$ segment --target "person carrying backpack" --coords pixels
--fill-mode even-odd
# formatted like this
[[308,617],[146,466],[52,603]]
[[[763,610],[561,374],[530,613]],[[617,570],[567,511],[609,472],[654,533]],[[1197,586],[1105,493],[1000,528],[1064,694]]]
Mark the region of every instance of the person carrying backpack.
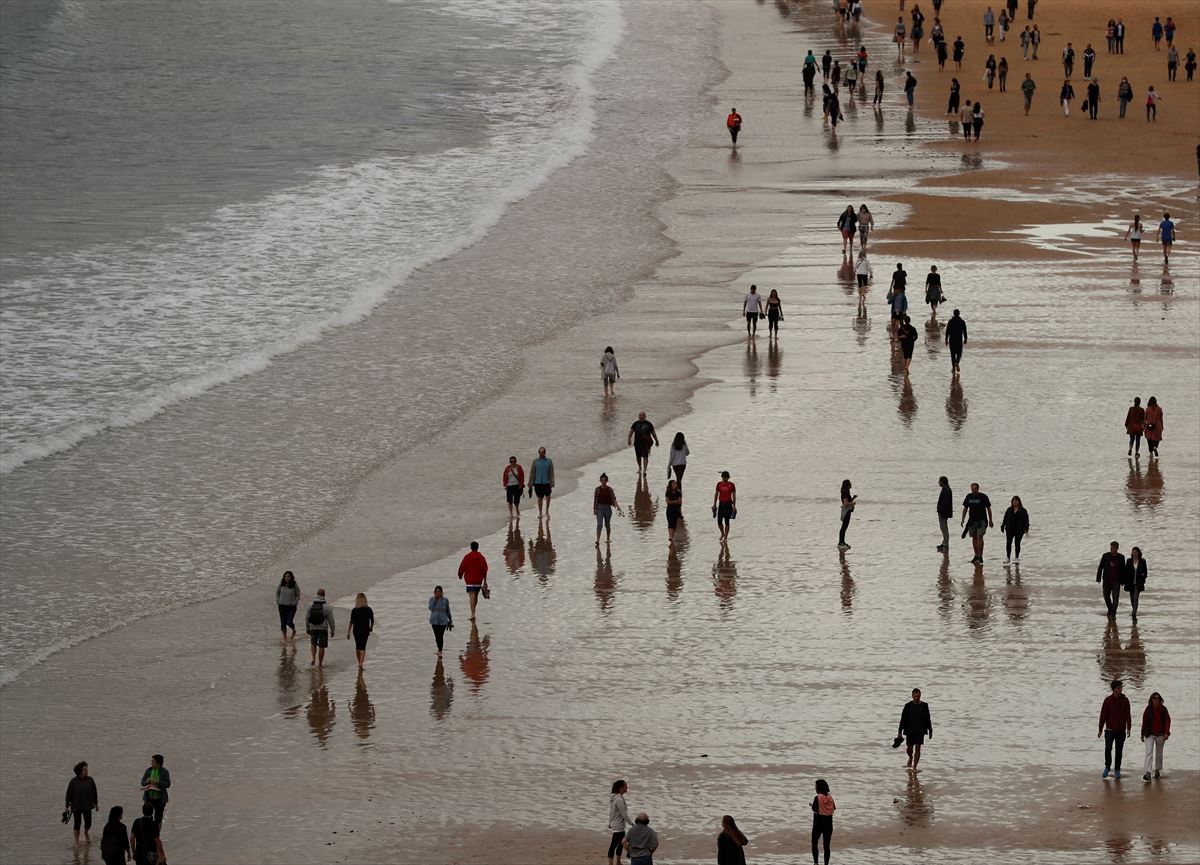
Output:
[[306,632],[311,638],[311,658],[310,665],[323,666],[326,649],[328,645],[329,636],[335,629],[335,625],[332,607],[326,603],[325,588],[319,588],[316,596],[305,617]]

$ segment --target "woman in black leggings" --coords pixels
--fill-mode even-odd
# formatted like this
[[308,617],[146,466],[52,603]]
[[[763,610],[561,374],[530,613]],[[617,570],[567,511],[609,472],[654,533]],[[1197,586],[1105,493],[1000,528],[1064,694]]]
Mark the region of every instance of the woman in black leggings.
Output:
[[1013,496],[1010,508],[1006,510],[1002,520],[1001,530],[1005,533],[1006,543],[1006,563],[1013,559],[1013,549],[1015,545],[1015,561],[1019,563],[1022,537],[1029,529],[1029,513],[1024,509],[1019,496]]
[[845,479],[842,484],[840,496],[841,502],[841,526],[838,547],[842,550],[850,549],[850,546],[846,543],[845,536],[855,505],[856,496],[851,494],[851,483],[850,479]]
[[815,785],[817,794],[811,804],[813,812],[812,843],[812,853],[814,865],[819,862],[819,840],[824,837],[824,864],[828,865],[830,858],[830,845],[833,828],[833,816],[836,806],[830,792],[829,786],[825,780],[819,778]]

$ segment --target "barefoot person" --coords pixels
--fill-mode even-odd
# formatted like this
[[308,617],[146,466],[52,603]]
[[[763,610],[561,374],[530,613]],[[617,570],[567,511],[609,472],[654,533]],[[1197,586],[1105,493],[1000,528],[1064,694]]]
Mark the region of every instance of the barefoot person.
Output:
[[502,471],[502,485],[505,490],[510,522],[514,517],[519,519],[520,511],[520,503],[524,489],[524,472],[515,455],[510,457],[508,463]]
[[476,621],[476,609],[479,595],[487,584],[488,564],[485,557],[479,551],[479,545],[478,541],[471,541],[470,550],[463,558],[458,569],[458,578],[463,580],[469,600],[470,612],[469,621]]
[[911,323],[911,317],[905,314],[898,330],[897,335],[902,350],[904,370],[905,375],[908,375],[916,341],[919,337],[919,333]]
[[622,853],[624,849],[623,842],[626,835],[626,826],[632,827],[634,823],[629,816],[626,802],[624,796],[628,789],[627,781],[621,780],[613,781],[611,790],[608,826],[611,836],[610,843],[607,854],[609,865],[620,865]]
[[818,779],[815,783],[816,795],[811,804],[813,819],[811,838],[812,854],[814,865],[818,864],[819,841],[824,840],[824,864],[829,865],[831,838],[833,831],[833,817],[836,807],[828,783],[823,779]]
[[1144,434],[1147,442],[1149,453],[1152,457],[1157,457],[1159,453],[1159,447],[1163,436],[1164,422],[1163,411],[1157,400],[1156,396],[1149,397],[1145,411],[1145,417]]
[[365,664],[367,642],[373,630],[374,622],[373,610],[368,606],[366,594],[360,592],[356,596],[355,605],[351,612],[346,638],[354,637],[358,667],[361,671]]
[[960,371],[960,365],[964,347],[968,339],[966,321],[961,317],[959,309],[954,309],[951,320],[947,323],[944,342],[950,349],[950,357],[952,365],[952,374],[957,375]]
[[936,265],[932,265],[926,280],[926,292],[925,301],[931,308],[932,317],[936,317],[937,308],[943,301],[941,278]]
[[1005,536],[1006,544],[1006,551],[1005,564],[1014,561],[1019,563],[1022,537],[1029,531],[1029,516],[1023,505],[1019,496],[1012,496],[1010,507],[1003,515],[1001,529]]
[[742,312],[746,320],[747,336],[756,335],[757,322],[763,313],[764,299],[757,291],[756,285],[751,285],[749,292],[745,295]]
[[1124,567],[1123,587],[1129,597],[1132,613],[1131,612],[1133,622],[1137,621],[1140,594],[1144,591],[1147,578],[1147,565],[1139,546],[1133,546]]
[[964,536],[969,534],[972,539],[974,556],[971,562],[975,564],[983,564],[984,535],[987,529],[994,525],[990,501],[987,494],[980,492],[979,483],[971,483],[970,492],[963,500],[960,527],[965,526]]
[[171,784],[170,772],[165,768],[163,754],[154,754],[151,758],[151,765],[144,771],[140,784],[143,795],[144,804],[151,807],[150,813],[156,825],[162,826],[164,811],[169,799],[169,788]]
[[952,518],[953,510],[953,495],[947,476],[941,476],[938,481],[939,485],[939,495],[936,510],[943,542],[936,548],[938,552],[949,553],[949,538],[948,521]]
[[596,518],[596,541],[595,545],[598,549],[602,528],[606,533],[606,543],[611,543],[611,519],[614,508],[619,515],[623,513],[617,501],[615,491],[608,484],[608,474],[602,473],[599,479],[599,485],[595,488],[593,500],[593,512]]
[[551,500],[555,479],[555,474],[553,461],[547,457],[546,447],[539,447],[538,452],[538,457],[532,461],[528,492],[537,496],[539,520],[543,517],[543,502],[546,520],[549,520]]
[[79,845],[80,826],[82,821],[86,841],[90,844],[90,830],[92,826],[92,812],[99,809],[97,787],[94,780],[89,776],[88,765],[84,760],[75,765],[73,770],[74,776],[68,784],[65,801],[66,807],[73,819],[73,830],[75,845]]
[[673,478],[668,481],[664,497],[666,505],[666,514],[670,547],[674,547],[677,527],[679,521],[682,517],[682,508],[683,498],[681,489],[677,480]]
[[1143,781],[1147,782],[1151,781],[1151,770],[1155,779],[1160,777],[1163,766],[1163,748],[1170,735],[1171,721],[1170,715],[1159,692],[1153,692],[1143,713],[1141,724],[1140,737],[1145,744],[1145,749]]
[[331,606],[327,602],[324,588],[319,588],[317,593],[305,616],[306,633],[310,637],[311,665],[323,666],[325,653],[329,643],[329,637],[335,630],[333,611]]
[[448,599],[444,595],[442,586],[438,585],[434,589],[433,595],[428,602],[428,607],[430,611],[429,622],[433,631],[437,648],[437,656],[442,657],[444,644],[444,634],[447,629],[453,630],[452,616]]
[[1140,397],[1135,397],[1133,404],[1128,410],[1125,422],[1125,428],[1129,438],[1129,445],[1127,455],[1133,455],[1140,456],[1140,447],[1145,425],[1145,409],[1141,407]]
[[281,632],[284,640],[288,640],[288,630],[291,629],[291,636],[294,640],[296,633],[294,619],[300,597],[300,591],[292,570],[284,571],[281,581],[276,590],[276,601],[279,613]]
[[1125,239],[1129,240],[1131,244],[1133,258],[1135,262],[1138,260],[1143,230],[1143,226],[1139,214],[1135,214],[1132,222],[1125,234]]
[[1155,238],[1156,242],[1161,241],[1163,252],[1164,262],[1168,263],[1176,232],[1176,228],[1175,224],[1171,219],[1169,213],[1164,213],[1163,219],[1156,230]]
[[638,419],[632,423],[627,436],[627,444],[634,447],[639,475],[648,473],[648,460],[651,448],[659,445],[654,425],[647,419],[646,412],[642,411],[638,415]]
[[730,522],[736,515],[737,508],[736,495],[736,486],[730,479],[730,473],[726,471],[721,471],[721,480],[717,483],[714,491],[713,512],[717,522],[722,544],[727,542],[730,529]]
[[742,118],[735,108],[731,108],[731,112],[727,117],[727,129],[731,138],[733,147],[736,148],[738,138],[742,124]]
[[929,705],[922,702],[920,689],[913,689],[911,701],[904,706],[900,720],[898,731],[905,739],[908,758],[907,767],[916,770],[920,761],[923,742],[926,736],[932,739],[932,729]]
[[602,372],[602,381],[605,396],[615,395],[615,381],[620,378],[619,368],[615,356],[615,352],[611,346],[607,346],[600,361],[600,365]]
[[845,479],[842,483],[840,493],[841,508],[840,512],[841,526],[839,534],[838,549],[843,551],[851,548],[846,542],[846,533],[854,510],[857,497],[851,493],[851,479]]
[[1112,619],[1116,618],[1125,569],[1125,556],[1119,552],[1119,544],[1116,540],[1110,543],[1110,551],[1102,556],[1097,568],[1096,582],[1101,583],[1108,617]]

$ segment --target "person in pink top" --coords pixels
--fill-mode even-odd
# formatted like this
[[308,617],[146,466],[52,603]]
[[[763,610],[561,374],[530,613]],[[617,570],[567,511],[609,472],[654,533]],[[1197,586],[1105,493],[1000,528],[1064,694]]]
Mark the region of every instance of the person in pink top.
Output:
[[824,864],[828,865],[830,858],[830,843],[833,830],[833,817],[836,807],[830,792],[830,787],[824,779],[818,779],[815,784],[817,794],[811,804],[813,815],[813,824],[811,837],[813,862],[817,865],[820,839],[824,837]]
[[464,581],[470,604],[470,621],[476,621],[476,607],[479,594],[487,589],[487,580],[488,564],[485,557],[479,551],[479,545],[477,541],[471,541],[470,550],[463,558],[458,569],[458,578]]
[[1163,436],[1163,412],[1155,396],[1150,396],[1145,409],[1144,422],[1144,434],[1148,447],[1150,455],[1154,457],[1158,457],[1158,448]]

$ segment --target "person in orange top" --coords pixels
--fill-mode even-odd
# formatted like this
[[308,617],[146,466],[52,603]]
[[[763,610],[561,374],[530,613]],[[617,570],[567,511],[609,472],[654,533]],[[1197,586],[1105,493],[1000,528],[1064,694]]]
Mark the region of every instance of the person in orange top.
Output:
[[479,545],[477,541],[471,541],[470,550],[461,561],[458,571],[458,577],[464,581],[470,604],[470,621],[474,621],[477,602],[479,594],[487,587],[487,577],[488,565],[486,559],[479,551]]
[[1163,412],[1155,396],[1150,396],[1145,409],[1144,422],[1144,432],[1150,455],[1157,457],[1159,444],[1163,435]]
[[1135,450],[1140,457],[1140,445],[1144,429],[1145,409],[1141,407],[1140,397],[1135,397],[1133,405],[1129,408],[1125,421],[1126,430],[1129,436],[1129,448],[1128,455],[1134,455]]
[[736,147],[738,137],[742,123],[742,117],[737,112],[736,108],[731,108],[731,112],[727,118],[727,127],[731,137],[733,145]]
[[722,480],[716,484],[713,503],[713,514],[717,520],[722,544],[727,542],[731,520],[736,514],[736,486],[730,480],[730,475],[729,471],[722,471],[721,476]]

